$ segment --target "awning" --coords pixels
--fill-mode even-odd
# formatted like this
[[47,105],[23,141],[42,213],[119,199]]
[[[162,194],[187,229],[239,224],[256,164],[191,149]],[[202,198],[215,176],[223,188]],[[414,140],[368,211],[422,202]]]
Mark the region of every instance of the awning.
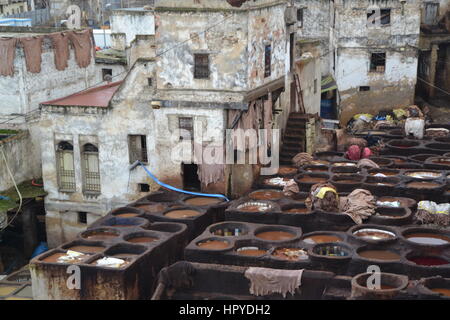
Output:
[[332,75],[329,75],[322,77],[321,84],[321,93],[324,93],[333,90],[337,89],[336,81],[334,79]]

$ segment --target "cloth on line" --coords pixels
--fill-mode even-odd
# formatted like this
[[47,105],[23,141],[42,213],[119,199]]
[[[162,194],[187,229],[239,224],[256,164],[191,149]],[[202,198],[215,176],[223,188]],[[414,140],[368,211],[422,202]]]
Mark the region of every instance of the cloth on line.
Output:
[[33,73],[40,73],[41,69],[41,65],[42,59],[41,57],[42,53],[42,44],[44,37],[42,36],[35,36],[31,37],[20,38],[19,40],[23,47],[24,52],[26,61],[27,71]]
[[362,224],[363,221],[375,213],[376,203],[375,197],[371,193],[370,191],[363,189],[355,189],[346,197],[341,198],[340,204],[341,208],[341,211],[351,217],[353,221],[357,224]]
[[54,60],[55,66],[57,70],[61,71],[66,69],[68,65],[69,53],[69,35],[65,32],[55,32],[57,33],[52,33],[48,35],[52,43],[54,55]]
[[245,272],[245,277],[250,280],[250,294],[257,296],[264,296],[276,293],[280,293],[285,298],[288,293],[294,295],[296,289],[300,287],[302,278],[303,270],[285,270],[254,267],[250,267]]
[[14,61],[16,50],[17,39],[9,37],[0,37],[0,76],[14,76]]
[[69,39],[70,39],[74,47],[75,53],[75,58],[77,63],[80,68],[86,68],[91,62],[92,39],[90,30],[85,30],[80,32],[72,31],[68,32]]

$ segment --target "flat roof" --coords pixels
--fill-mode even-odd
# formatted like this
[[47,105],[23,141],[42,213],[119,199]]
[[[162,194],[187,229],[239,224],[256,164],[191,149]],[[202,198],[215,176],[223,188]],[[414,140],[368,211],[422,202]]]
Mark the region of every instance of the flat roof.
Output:
[[108,107],[110,101],[114,94],[117,90],[122,82],[123,81],[120,81],[93,88],[76,93],[63,98],[53,100],[41,103],[42,105],[61,106],[69,106],[92,107]]

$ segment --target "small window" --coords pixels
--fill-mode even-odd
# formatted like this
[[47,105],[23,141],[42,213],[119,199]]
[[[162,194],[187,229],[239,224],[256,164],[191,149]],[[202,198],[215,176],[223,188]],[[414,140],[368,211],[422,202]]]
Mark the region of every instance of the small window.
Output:
[[58,185],[61,192],[76,192],[75,176],[74,163],[73,146],[70,142],[66,141],[61,141],[57,146],[56,154],[57,168]]
[[300,28],[303,27],[303,8],[299,8],[301,9],[297,9],[297,17],[298,25]]
[[370,68],[370,72],[377,72],[384,73],[385,71],[386,57],[386,53],[372,53],[371,55]]
[[264,77],[270,77],[271,75],[271,45],[266,45],[265,48],[265,66]]
[[153,85],[152,82],[152,78],[147,78],[149,88],[150,87],[154,86]]
[[389,25],[390,23],[390,17],[391,9],[381,9],[380,11],[380,15],[378,18],[377,14],[377,10],[370,10],[367,14],[367,19],[371,21],[370,25],[377,25],[378,23],[382,25]]
[[363,92],[364,91],[370,91],[370,86],[360,86],[359,89],[359,91]]
[[148,192],[150,191],[150,187],[149,184],[147,184],[141,183],[143,184],[139,184],[139,191],[142,192]]
[[138,160],[144,163],[148,163],[147,149],[146,140],[146,136],[144,135],[129,135],[129,152],[130,162],[131,164]]
[[193,140],[193,134],[194,136],[193,127],[193,121],[192,117],[180,117],[179,119],[180,139],[181,140]]
[[197,79],[208,79],[209,77],[209,55],[207,54],[195,54],[194,57],[194,78]]
[[315,79],[314,82],[314,94],[318,93],[317,92],[317,79]]
[[88,193],[92,193],[99,194],[101,190],[99,164],[99,159],[98,148],[92,144],[88,143],[83,146],[83,148],[81,156],[82,164],[83,192]]
[[104,68],[102,70],[102,77],[103,81],[111,81],[112,77],[112,69],[108,69]]
[[87,224],[87,213],[85,212],[78,212],[78,223],[83,224]]

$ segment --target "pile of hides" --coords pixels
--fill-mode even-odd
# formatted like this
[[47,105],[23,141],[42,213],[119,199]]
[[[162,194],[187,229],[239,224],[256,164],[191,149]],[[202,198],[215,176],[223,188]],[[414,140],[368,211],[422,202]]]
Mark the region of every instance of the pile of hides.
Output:
[[366,147],[362,148],[357,145],[351,145],[345,154],[346,158],[350,160],[357,161],[361,159],[365,159],[369,158],[372,154],[372,151],[368,148]]
[[0,76],[14,76],[14,61],[16,48],[19,44],[23,49],[26,62],[27,71],[31,73],[41,73],[42,51],[42,44],[46,38],[50,39],[53,47],[54,55],[55,68],[60,71],[68,67],[69,51],[69,41],[74,48],[77,65],[81,68],[85,68],[90,65],[92,56],[95,56],[95,43],[91,29],[80,31],[69,31],[53,33],[45,35],[17,38],[5,37],[0,37],[0,57],[3,57],[0,61]]
[[289,292],[293,296],[296,290],[301,286],[301,284],[303,269],[297,270],[285,270],[254,267],[250,267],[245,272],[245,277],[250,280],[250,294],[257,296],[264,296],[279,293],[285,298]]
[[366,140],[362,138],[357,138],[350,135],[346,133],[344,129],[336,129],[337,151],[341,152],[346,151],[348,147],[352,145],[356,145],[362,148],[367,147],[368,144]]
[[291,180],[287,182],[283,188],[283,194],[288,197],[290,197],[301,192],[300,191],[298,184],[292,179]]
[[299,153],[293,157],[292,162],[294,166],[299,167],[310,163],[314,160],[312,156],[310,154],[306,153]]
[[418,203],[418,207],[415,218],[418,222],[425,224],[435,224],[440,226],[445,227],[450,225],[450,203],[446,203],[438,204],[434,202],[430,201],[421,201]]
[[362,224],[363,220],[364,220],[375,214],[376,202],[375,198],[370,191],[363,189],[355,189],[346,197],[342,197],[340,203],[341,211],[351,217],[353,221],[357,224]]
[[328,183],[319,183],[312,186],[309,195],[305,201],[305,205],[311,210],[319,210],[327,212],[339,212],[339,198],[336,189],[332,184]]
[[370,169],[375,168],[379,168],[378,164],[369,159],[362,159],[358,161],[357,166],[359,168],[366,168]]

